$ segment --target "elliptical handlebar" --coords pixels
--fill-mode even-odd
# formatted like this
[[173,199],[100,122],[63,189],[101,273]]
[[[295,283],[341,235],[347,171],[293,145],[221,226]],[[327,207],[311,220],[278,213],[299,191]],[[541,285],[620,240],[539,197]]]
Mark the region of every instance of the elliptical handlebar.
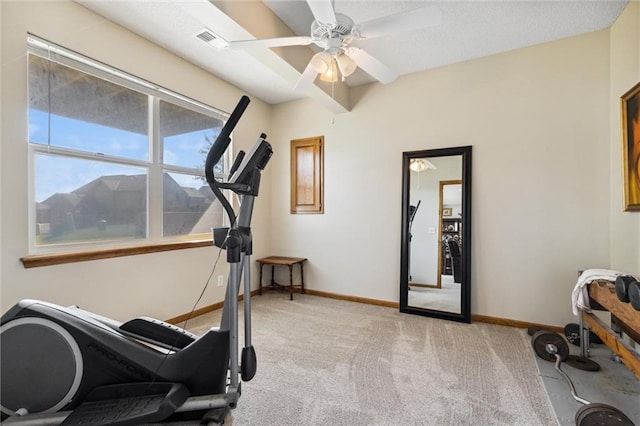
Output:
[[247,96],[242,96],[236,107],[208,152],[205,164],[205,175],[210,188],[225,210],[233,227],[236,218],[234,210],[229,201],[222,192],[223,189],[229,189],[239,195],[258,196],[261,172],[268,162],[273,152],[271,145],[266,140],[266,134],[261,133],[251,151],[247,154],[243,151],[239,152],[229,172],[229,177],[227,181],[216,181],[214,173],[214,168],[230,144],[230,134],[240,118],[250,101]]
[[235,222],[235,214],[231,205],[220,189],[219,184],[215,179],[214,168],[221,158],[231,142],[230,135],[250,102],[250,100],[247,96],[243,95],[212,145],[207,155],[205,163],[205,177],[216,198],[220,201],[228,216],[231,224]]
[[210,185],[215,184],[213,168],[219,162],[231,141],[230,135],[250,102],[250,99],[245,95],[243,95],[213,144],[208,153],[205,164],[205,173],[207,181]]

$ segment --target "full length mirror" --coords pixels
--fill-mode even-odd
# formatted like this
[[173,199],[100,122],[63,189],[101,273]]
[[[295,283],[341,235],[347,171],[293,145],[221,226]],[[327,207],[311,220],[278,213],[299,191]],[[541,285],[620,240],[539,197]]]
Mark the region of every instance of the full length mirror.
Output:
[[400,288],[400,311],[470,323],[471,207],[471,146],[404,152],[403,154],[401,267]]

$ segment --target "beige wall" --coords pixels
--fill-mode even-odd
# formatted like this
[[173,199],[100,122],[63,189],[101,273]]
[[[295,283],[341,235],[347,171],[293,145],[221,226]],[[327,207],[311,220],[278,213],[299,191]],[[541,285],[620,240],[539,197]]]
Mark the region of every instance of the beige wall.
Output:
[[289,139],[318,135],[325,135],[325,215],[289,215],[288,210],[288,154],[275,158],[272,212],[275,253],[309,257],[308,286],[316,290],[398,302],[401,195],[401,153],[408,150],[473,145],[473,210],[472,313],[558,325],[571,321],[570,296],[579,268],[608,267],[609,261],[609,83],[609,31],[603,31],[402,77],[387,87],[375,83],[355,90],[355,105],[351,113],[336,116],[334,125],[329,114],[307,100],[275,106],[273,137],[278,152],[288,152]]
[[[260,132],[267,132],[275,152],[264,178],[254,217],[255,256],[277,254],[309,257],[304,279],[310,288],[327,292],[398,302],[402,151],[473,144],[473,218],[472,313],[559,325],[572,321],[569,296],[580,268],[609,267],[640,274],[640,213],[622,213],[618,97],[640,78],[639,7],[633,1],[611,29],[402,77],[388,86],[373,84],[353,89],[353,111],[335,116],[313,101],[303,100],[271,107],[254,99],[236,132],[236,149],[248,148]],[[120,319],[139,314],[167,318],[188,311],[214,263],[214,248],[204,248],[24,270],[18,259],[27,253],[26,193],[26,35],[27,31],[209,104],[228,110],[233,109],[241,91],[71,2],[0,2],[2,71],[0,219],[2,312],[22,297],[39,298],[63,304],[75,304]],[[316,135],[325,135],[325,215],[289,215],[289,140]],[[214,287],[206,294],[204,304],[221,300],[220,290]]]
[[640,3],[631,1],[618,19],[610,29],[610,59],[611,63],[610,96],[610,115],[611,119],[610,134],[610,152],[611,174],[610,184],[611,200],[610,208],[611,219],[610,223],[611,235],[611,268],[622,271],[626,271],[640,277],[640,212],[623,212],[622,149],[620,96],[640,81]]
[[[1,247],[2,257],[1,288],[3,312],[21,298],[42,299],[65,305],[75,304],[118,319],[139,315],[169,318],[189,311],[205,283],[214,264],[217,249],[211,247],[29,269],[24,269],[19,259],[27,253],[27,159],[26,36],[29,32],[160,85],[227,111],[231,111],[243,93],[236,88],[70,1],[50,2],[2,2],[2,169]],[[268,133],[269,106],[258,100],[253,100],[234,133],[235,149],[249,149],[262,131]],[[265,255],[270,250],[268,237],[270,186],[267,182],[261,189],[261,196],[257,199],[254,223],[255,255]],[[221,300],[223,296],[214,278],[202,304],[210,304]],[[215,275],[227,274],[224,254]]]

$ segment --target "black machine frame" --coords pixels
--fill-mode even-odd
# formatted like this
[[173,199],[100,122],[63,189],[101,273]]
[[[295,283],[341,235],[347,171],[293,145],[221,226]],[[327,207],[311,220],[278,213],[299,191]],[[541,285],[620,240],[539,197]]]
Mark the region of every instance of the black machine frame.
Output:
[[[231,133],[250,102],[248,97],[243,95],[209,151],[205,164],[205,173],[208,184],[228,215],[230,227],[213,230],[214,244],[227,252],[229,274],[220,326],[212,328],[200,337],[162,321],[142,317],[121,323],[75,307],[64,307],[34,300],[22,300],[2,316],[0,330],[2,345],[2,388],[1,403],[3,424],[72,424],[85,405],[99,402],[100,398],[118,399],[144,397],[147,392],[165,392],[164,405],[153,413],[144,413],[148,417],[123,417],[102,424],[137,424],[160,421],[187,413],[194,413],[203,419],[224,419],[229,410],[236,407],[241,394],[241,381],[249,381],[254,377],[257,367],[256,354],[251,342],[251,292],[250,259],[252,252],[251,220],[255,198],[258,194],[261,174],[273,153],[265,134],[261,134],[250,153],[239,152],[227,182],[217,181],[212,170],[231,143]],[[244,281],[244,346],[239,357],[238,326],[238,300],[243,277]],[[36,396],[45,382],[51,383],[48,370],[59,370],[58,383],[44,397]],[[240,202],[237,215],[222,189],[229,189],[239,196]]]

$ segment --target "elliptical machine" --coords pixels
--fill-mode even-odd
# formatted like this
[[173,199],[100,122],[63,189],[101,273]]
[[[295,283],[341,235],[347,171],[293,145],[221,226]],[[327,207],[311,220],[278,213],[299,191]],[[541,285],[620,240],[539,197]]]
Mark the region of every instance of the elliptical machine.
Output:
[[[207,181],[229,218],[230,227],[213,230],[214,244],[227,252],[229,275],[220,325],[198,337],[180,328],[158,320],[142,317],[123,323],[74,307],[65,307],[34,300],[21,300],[0,318],[1,364],[2,371],[0,403],[3,424],[38,425],[107,425],[132,425],[160,421],[190,414],[207,421],[222,422],[229,410],[235,408],[241,393],[241,381],[250,381],[255,374],[257,365],[255,351],[251,343],[250,258],[252,251],[251,218],[255,198],[258,194],[261,175],[273,152],[265,134],[261,134],[249,155],[240,151],[231,168],[229,182],[217,182],[212,170],[229,146],[231,132],[251,100],[243,95],[206,157],[205,172]],[[238,299],[242,275],[244,275],[244,306],[245,344],[238,364]],[[237,218],[230,202],[223,194],[222,189],[229,189],[239,196],[240,204]]]

